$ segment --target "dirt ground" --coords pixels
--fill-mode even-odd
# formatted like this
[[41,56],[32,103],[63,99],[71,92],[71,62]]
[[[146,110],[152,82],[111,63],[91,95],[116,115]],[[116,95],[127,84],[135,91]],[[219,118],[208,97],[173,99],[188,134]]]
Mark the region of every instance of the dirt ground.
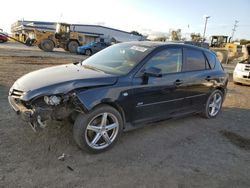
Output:
[[[235,85],[230,81],[228,88],[228,93],[221,113],[217,118],[210,120],[204,119],[197,115],[175,120],[166,121],[128,132],[124,133],[114,148],[104,153],[94,155],[81,151],[76,145],[72,137],[72,125],[68,122],[50,122],[49,127],[38,133],[34,133],[28,125],[20,120],[9,107],[7,99],[8,91],[15,80],[24,74],[34,70],[59,64],[70,63],[84,59],[86,57],[74,55],[61,51],[46,53],[36,48],[28,48],[12,44],[0,44],[0,187],[127,187],[160,187],[183,188],[207,187],[236,188],[250,188],[250,182],[250,87],[241,85]],[[65,160],[61,161],[57,158],[65,153]]]

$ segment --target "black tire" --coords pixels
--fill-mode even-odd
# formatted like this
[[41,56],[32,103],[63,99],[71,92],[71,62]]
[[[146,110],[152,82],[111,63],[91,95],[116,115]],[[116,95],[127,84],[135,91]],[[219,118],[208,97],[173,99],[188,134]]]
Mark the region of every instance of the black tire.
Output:
[[71,113],[68,118],[69,122],[73,124],[74,124],[77,117],[79,113],[80,112],[76,112],[76,111],[72,113]]
[[88,48],[85,52],[85,55],[90,56],[92,55],[92,51],[89,49]]
[[[88,113],[86,114],[79,114],[76,119],[74,124],[73,131],[73,136],[75,141],[80,148],[86,151],[88,151],[94,153],[99,153],[107,150],[111,148],[117,141],[121,135],[123,128],[123,123],[122,118],[120,114],[117,110],[110,106],[106,105],[100,105]],[[102,130],[106,128],[101,128],[102,121],[103,123],[104,114],[107,114],[105,123],[107,126],[118,124],[113,130]],[[91,126],[95,123],[94,127],[98,127],[99,132],[89,129],[89,126],[93,127]],[[104,138],[108,135],[111,142],[107,142]],[[94,142],[95,138],[99,136],[97,135],[101,135],[97,141],[98,142]],[[114,118],[116,122],[112,122],[113,118]],[[93,139],[91,143],[90,144],[90,139]],[[106,135],[104,135],[105,133],[104,132],[106,131]],[[112,124],[107,124],[110,123]]]
[[1,39],[0,38],[0,43],[4,43],[5,42]]
[[[217,89],[213,91],[208,98],[205,105],[204,109],[202,113],[202,116],[209,119],[212,118],[214,118],[220,113],[224,99],[224,95],[223,95],[222,91],[221,91]],[[209,106],[212,105],[211,103],[214,98],[215,94],[216,95],[221,97],[220,106],[218,108],[218,112],[214,113],[216,114],[211,113],[211,108],[213,108]]]
[[44,39],[46,40],[43,40],[40,44],[41,49],[44,51],[49,52],[53,51],[53,50],[55,46],[53,41],[49,39]]
[[43,50],[40,43],[39,45],[38,43],[38,48],[42,50]]
[[77,49],[79,45],[76,41],[70,41],[67,46],[69,52],[72,53],[76,53],[77,51]]

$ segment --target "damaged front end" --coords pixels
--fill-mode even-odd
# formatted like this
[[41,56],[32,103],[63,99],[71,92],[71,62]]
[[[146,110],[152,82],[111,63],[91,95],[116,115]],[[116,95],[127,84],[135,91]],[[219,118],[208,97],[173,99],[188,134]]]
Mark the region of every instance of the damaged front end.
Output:
[[24,121],[29,123],[33,130],[36,131],[46,127],[46,122],[49,120],[62,120],[68,117],[75,112],[79,112],[83,113],[84,112],[81,104],[79,103],[75,93],[70,93],[66,95],[49,95],[38,97],[30,101],[26,101],[22,100],[22,96],[25,95],[25,92],[16,89],[12,89],[10,92],[8,97],[9,103],[16,113],[21,116]]

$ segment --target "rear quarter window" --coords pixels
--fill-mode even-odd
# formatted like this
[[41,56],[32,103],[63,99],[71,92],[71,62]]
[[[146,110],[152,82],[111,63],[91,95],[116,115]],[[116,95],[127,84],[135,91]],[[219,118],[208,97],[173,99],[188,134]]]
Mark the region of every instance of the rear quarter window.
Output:
[[215,66],[216,62],[216,58],[215,54],[214,54],[210,52],[205,52],[205,54],[206,56],[211,69],[213,69]]

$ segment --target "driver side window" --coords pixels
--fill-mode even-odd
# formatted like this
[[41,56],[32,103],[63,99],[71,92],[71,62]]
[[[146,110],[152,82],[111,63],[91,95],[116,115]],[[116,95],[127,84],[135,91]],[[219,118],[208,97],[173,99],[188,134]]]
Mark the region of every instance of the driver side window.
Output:
[[181,72],[182,64],[182,49],[180,48],[168,48],[170,49],[166,49],[159,52],[152,57],[151,58],[146,64],[145,68],[154,67],[160,69],[161,69],[162,75],[172,73]]

